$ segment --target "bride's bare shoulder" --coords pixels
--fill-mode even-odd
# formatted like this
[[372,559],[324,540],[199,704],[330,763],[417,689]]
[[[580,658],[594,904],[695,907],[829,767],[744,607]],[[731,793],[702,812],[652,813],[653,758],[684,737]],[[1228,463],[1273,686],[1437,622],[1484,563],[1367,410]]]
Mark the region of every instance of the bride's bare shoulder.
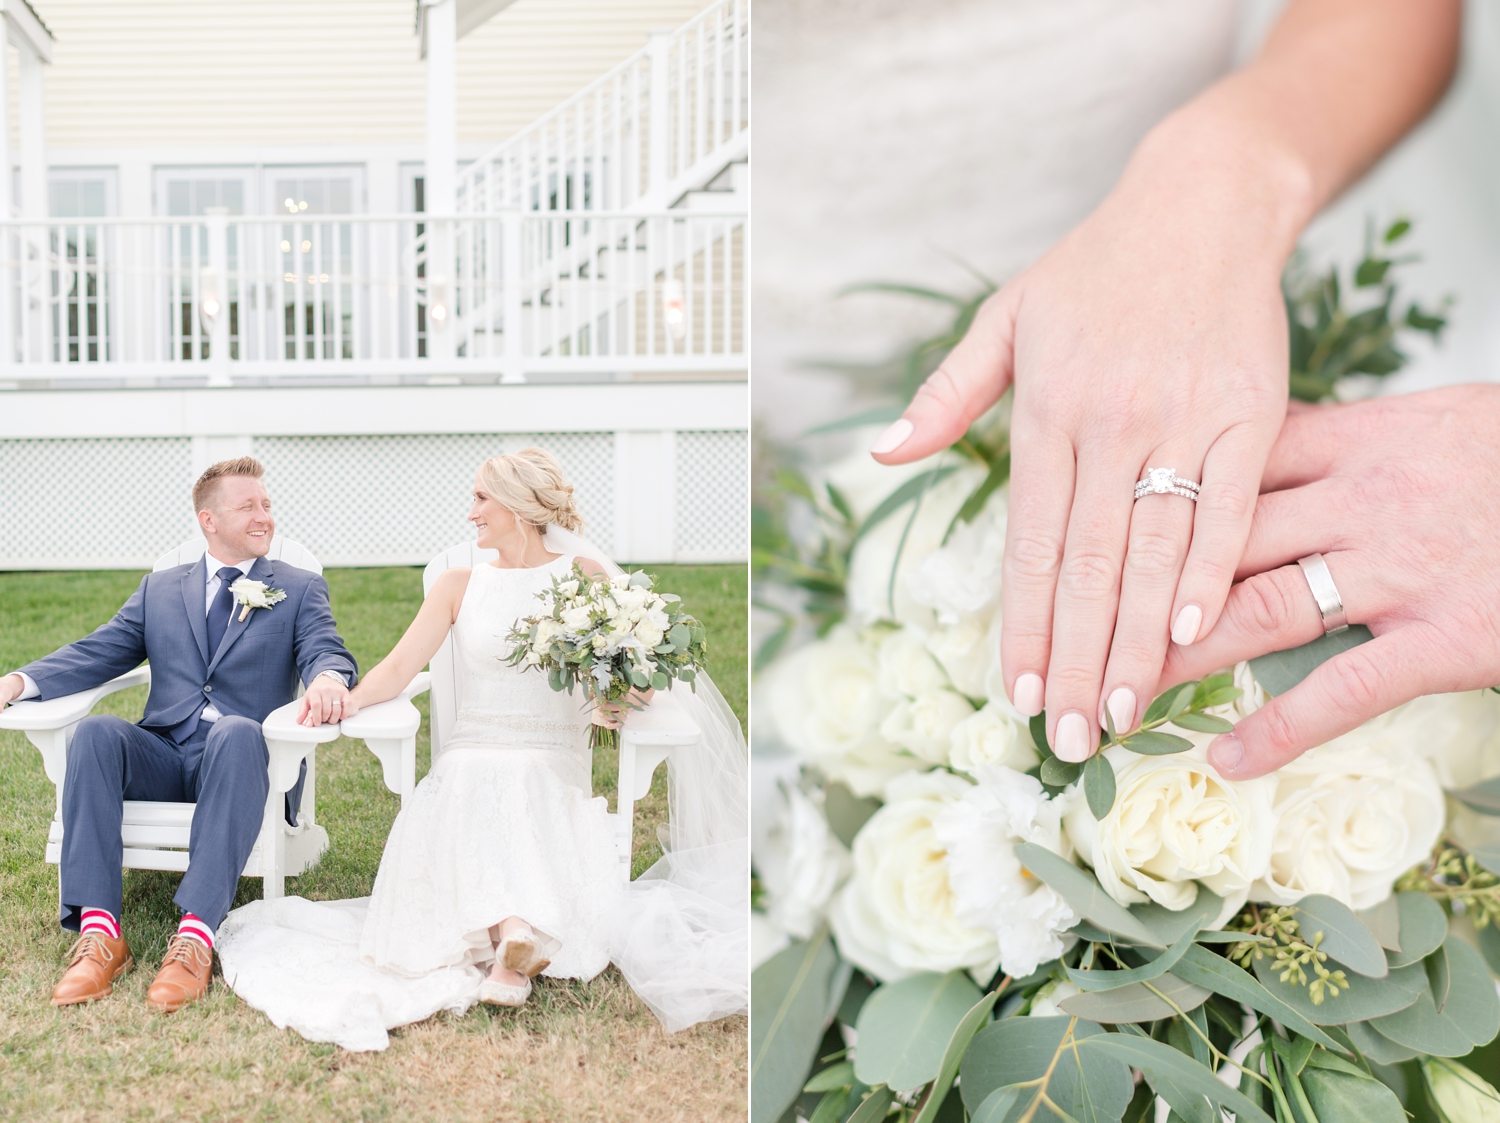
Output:
[[455,612],[463,597],[470,579],[472,569],[468,567],[453,567],[440,574],[425,597],[428,602],[446,605]]
[[574,558],[574,563],[580,567],[586,575],[594,578],[607,576],[607,571],[600,561],[585,557],[579,556]]

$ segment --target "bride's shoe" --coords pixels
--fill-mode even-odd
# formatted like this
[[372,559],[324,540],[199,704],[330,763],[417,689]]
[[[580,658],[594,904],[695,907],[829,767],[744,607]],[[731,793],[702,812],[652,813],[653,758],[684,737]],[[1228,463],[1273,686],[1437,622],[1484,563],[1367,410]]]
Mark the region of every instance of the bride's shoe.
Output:
[[533,978],[550,965],[552,957],[562,945],[555,939],[526,926],[501,938],[496,950],[496,962],[505,969]]
[[509,985],[488,977],[481,984],[478,994],[480,1001],[494,1005],[513,1007],[522,1007],[532,992],[531,977],[526,977],[522,986]]

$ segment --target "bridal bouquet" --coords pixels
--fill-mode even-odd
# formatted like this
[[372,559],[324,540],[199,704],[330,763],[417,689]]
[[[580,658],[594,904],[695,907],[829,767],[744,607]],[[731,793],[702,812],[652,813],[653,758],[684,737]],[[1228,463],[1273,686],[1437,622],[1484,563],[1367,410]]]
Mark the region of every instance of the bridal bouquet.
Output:
[[[1008,442],[1003,403],[947,453],[901,469],[880,468],[862,453],[802,473],[787,465],[760,503],[755,558],[761,581],[756,832],[754,849],[752,1123],[898,1120],[902,1123],[1158,1120],[1158,1100],[1173,1120],[1302,1123],[1499,1120],[1500,944],[1500,697],[1489,691],[1418,699],[1258,780],[1227,781],[1207,763],[1207,742],[1342,648],[1369,637],[1361,628],[1174,687],[1153,701],[1139,731],[1106,730],[1100,752],[1080,767],[1053,756],[1042,719],[1025,720],[1008,703],[999,671],[999,580],[1007,517]],[[1303,329],[1337,345],[1314,341],[1302,367],[1305,396],[1328,394],[1350,370],[1388,374],[1395,326],[1344,312],[1335,280],[1313,293]],[[1362,275],[1389,314],[1395,289],[1385,268]],[[1289,293],[1292,320],[1309,307]]]
[[[607,577],[590,578],[576,562],[567,579],[554,578],[552,588],[537,595],[546,611],[517,621],[507,638],[513,646],[506,659],[509,665],[546,672],[551,689],[572,693],[576,685],[590,703],[618,702],[635,709],[641,706],[631,698],[636,691],[667,689],[675,679],[691,684],[706,661],[706,636],[702,624],[684,610],[678,595],[655,592],[653,578],[643,572]],[[591,746],[617,744],[619,731],[591,725]]]

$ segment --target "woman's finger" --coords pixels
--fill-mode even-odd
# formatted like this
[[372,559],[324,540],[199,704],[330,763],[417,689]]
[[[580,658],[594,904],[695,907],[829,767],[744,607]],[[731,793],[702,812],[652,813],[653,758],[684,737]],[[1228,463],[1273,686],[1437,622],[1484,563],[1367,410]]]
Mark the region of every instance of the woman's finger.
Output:
[[[1193,532],[1193,501],[1174,494],[1148,494],[1133,502],[1130,516],[1129,539],[1122,570],[1119,605],[1104,675],[1099,720],[1103,723],[1106,708],[1118,734],[1133,729],[1145,700],[1158,678],[1167,652],[1169,615]],[[1199,459],[1170,454],[1153,454],[1149,465],[1183,465],[1173,471],[1182,478],[1196,478]]]
[[965,336],[920,388],[901,418],[884,431],[871,446],[870,452],[880,463],[899,464],[917,460],[948,447],[965,434],[971,424],[997,401],[1013,377],[1013,348],[1018,290],[1002,289],[981,306]]
[[1304,753],[1425,692],[1425,666],[1431,661],[1417,643],[1418,628],[1407,626],[1345,651],[1318,666],[1304,681],[1240,721],[1233,732],[1218,736],[1208,747],[1209,762],[1227,779],[1249,779],[1269,773]]
[[1244,425],[1230,428],[1216,440],[1203,460],[1201,487],[1193,514],[1192,540],[1171,607],[1170,634],[1175,644],[1190,645],[1213,628],[1227,597],[1251,527],[1259,481],[1268,448],[1266,437],[1255,427]]
[[1044,680],[1050,659],[1054,598],[1067,530],[1075,473],[1073,445],[1057,430],[1035,426],[1018,417],[1012,429],[1012,475],[1010,483],[1006,541],[1001,584],[1001,665],[1010,699],[1020,713],[1028,717],[1040,714],[1044,706]]
[[1105,465],[1080,463],[1053,609],[1051,652],[1045,684],[1049,740],[1061,760],[1084,761],[1098,745],[1098,716],[1102,679],[1119,603],[1121,572],[1126,552],[1138,462]]

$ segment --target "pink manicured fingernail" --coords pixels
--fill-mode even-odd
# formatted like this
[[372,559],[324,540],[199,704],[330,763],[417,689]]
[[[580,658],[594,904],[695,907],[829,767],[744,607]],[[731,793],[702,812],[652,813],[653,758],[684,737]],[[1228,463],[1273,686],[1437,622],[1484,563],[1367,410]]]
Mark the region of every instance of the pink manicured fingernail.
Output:
[[889,426],[872,444],[869,451],[875,455],[883,455],[894,451],[907,441],[914,431],[914,426],[911,421],[902,417]]
[[1089,733],[1089,724],[1083,714],[1071,712],[1062,716],[1057,725],[1055,735],[1055,753],[1061,759],[1068,762],[1079,763],[1084,761],[1090,756]]
[[1243,743],[1232,733],[1227,733],[1219,736],[1211,742],[1208,751],[1209,763],[1223,775],[1232,774],[1242,763],[1244,756]]
[[1116,733],[1122,735],[1134,728],[1137,702],[1134,692],[1127,687],[1119,687],[1109,695],[1106,705],[1113,722]]
[[1190,604],[1183,607],[1179,612],[1171,630],[1171,638],[1174,643],[1183,646],[1189,645],[1197,639],[1203,616],[1200,606]]
[[1013,702],[1019,712],[1025,717],[1034,717],[1042,712],[1044,705],[1044,682],[1038,674],[1026,673],[1018,677],[1013,687],[1012,696]]

